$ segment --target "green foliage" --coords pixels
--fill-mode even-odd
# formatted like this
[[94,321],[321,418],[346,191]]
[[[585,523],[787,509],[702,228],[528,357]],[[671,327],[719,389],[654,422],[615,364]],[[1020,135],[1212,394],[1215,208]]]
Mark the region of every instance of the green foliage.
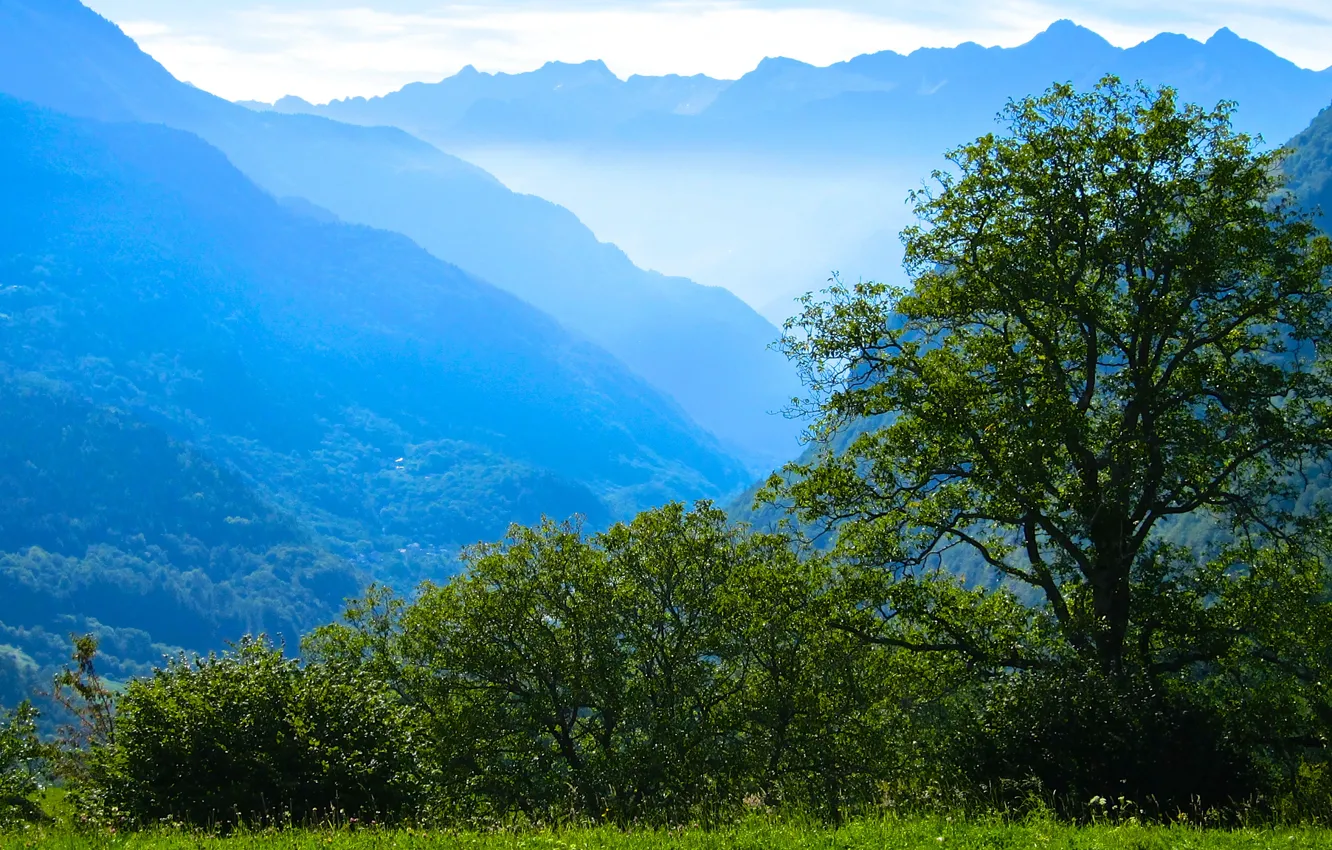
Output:
[[[904,232],[911,287],[836,284],[787,325],[786,350],[806,374],[816,438],[877,418],[875,426],[772,479],[765,496],[791,504],[799,520],[835,531],[834,556],[867,576],[867,600],[879,616],[861,624],[868,639],[965,659],[979,672],[976,697],[989,726],[990,779],[1039,779],[1060,794],[1153,797],[1161,807],[1235,800],[1284,788],[1302,758],[1326,759],[1328,646],[1317,634],[1328,615],[1318,508],[1297,512],[1295,470],[1317,470],[1328,457],[1332,310],[1328,282],[1332,245],[1289,201],[1277,199],[1276,157],[1230,129],[1230,108],[1180,107],[1171,89],[1153,92],[1108,78],[1089,93],[1061,85],[1008,106],[1009,136],[985,136],[949,155],[956,172],[936,172],[937,189],[914,196],[922,224]],[[1166,543],[1166,532],[1188,517],[1210,517],[1244,549]],[[989,572],[981,587],[967,588],[937,567],[960,549]]]
[[1320,214],[1318,221],[1325,231],[1332,231],[1332,108],[1326,108],[1319,113],[1306,129],[1289,141],[1285,146],[1286,154],[1281,161],[1281,168],[1289,188],[1299,203],[1307,209]]
[[261,639],[245,639],[226,655],[174,660],[151,678],[132,681],[117,702],[115,739],[95,747],[89,757],[90,801],[99,817],[145,824],[171,819],[206,826],[319,822],[331,818],[392,821],[411,811],[416,786],[410,718],[383,685],[353,670],[320,664],[301,666]]
[[743,802],[815,810],[837,818],[845,806],[877,798],[881,782],[928,761],[914,719],[942,696],[947,671],[920,677],[917,659],[868,643],[833,625],[833,613],[852,603],[825,562],[798,558],[784,538],[745,535],[705,502],[690,512],[675,503],[589,538],[574,526],[514,527],[504,542],[467,551],[468,572],[444,586],[427,585],[410,605],[379,590],[350,610],[347,623],[320,629],[306,641],[306,654],[383,676],[424,716],[439,781],[440,817],[489,819],[518,813],[533,819],[580,817],[628,822],[668,822],[725,816],[741,809]]
[[[1113,675],[1060,650],[1052,619],[1012,596],[941,581],[894,580],[891,574],[796,551],[785,537],[749,534],[705,502],[689,510],[676,503],[592,536],[571,525],[514,526],[506,540],[467,551],[468,571],[443,585],[425,584],[411,602],[380,586],[350,605],[344,621],[317,629],[303,643],[304,667],[264,642],[247,640],[226,656],[172,662],[152,678],[131,682],[108,716],[86,638],[62,683],[89,731],[70,740],[90,744],[67,775],[81,780],[74,799],[89,813],[142,825],[164,819],[200,827],[294,823],[349,817],[485,826],[608,821],[620,824],[722,823],[756,810],[814,815],[834,822],[864,811],[1057,811],[1073,817],[1101,816],[1085,800],[1126,798],[1138,816],[1238,818],[1245,812],[1294,820],[1324,815],[1330,802],[1324,741],[1331,719],[1332,617],[1323,562],[1293,549],[1233,550],[1203,568],[1186,572],[1148,605],[1171,648],[1184,627],[1197,643],[1167,663]],[[1040,651],[1048,663],[1013,666]],[[1137,628],[1133,638],[1151,643],[1152,630]]]
[[45,756],[45,749],[38,739],[36,722],[37,712],[29,702],[23,702],[13,711],[0,714],[0,830],[38,819],[41,813],[36,800],[39,790],[39,766]]

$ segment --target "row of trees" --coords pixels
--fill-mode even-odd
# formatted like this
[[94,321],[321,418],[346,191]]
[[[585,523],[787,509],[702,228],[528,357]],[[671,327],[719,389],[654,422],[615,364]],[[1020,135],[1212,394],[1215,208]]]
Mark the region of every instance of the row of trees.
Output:
[[895,748],[908,721],[900,705],[941,698],[950,672],[939,668],[930,679],[916,677],[915,659],[882,651],[830,625],[845,599],[822,561],[798,559],[783,538],[744,535],[728,524],[725,514],[704,504],[691,512],[674,504],[589,539],[575,527],[517,528],[505,542],[471,551],[466,575],[442,587],[428,586],[411,605],[379,593],[354,609],[348,623],[319,630],[306,641],[306,654],[322,663],[364,671],[391,687],[420,712],[437,801],[451,817],[593,817],[621,821],[669,821],[722,815],[748,798],[751,805],[797,804],[837,815],[848,800],[875,799],[919,747]]
[[580,818],[655,823],[721,818],[747,807],[797,807],[839,817],[847,805],[878,800],[901,781],[937,789],[957,783],[925,772],[958,760],[929,756],[933,748],[954,746],[917,720],[948,705],[965,669],[878,647],[833,624],[849,602],[822,559],[799,559],[785,538],[745,534],[713,507],[673,504],[594,536],[570,526],[515,527],[506,541],[468,551],[466,572],[446,585],[425,585],[410,603],[379,587],[349,608],[346,619],[307,636],[301,664],[262,639],[246,639],[222,656],[177,660],[116,696],[113,722],[85,640],[79,668],[62,681],[68,703],[87,719],[65,768],[87,817],[188,823],[303,822],[331,817],[386,822],[410,819],[475,822]]
[[806,376],[814,435],[825,446],[771,479],[761,496],[796,520],[783,535],[750,534],[709,505],[665,507],[593,536],[570,524],[515,527],[504,541],[468,550],[462,575],[405,599],[379,588],[351,606],[344,621],[307,636],[300,664],[259,640],[221,657],[177,661],[116,697],[116,724],[80,760],[85,805],[142,822],[167,818],[213,823],[322,816],[459,821],[583,818],[629,823],[716,819],[753,807],[798,809],[836,818],[863,806],[1017,805],[1037,797],[1077,815],[1090,799],[1127,801],[1166,817],[1201,809],[1325,814],[1332,797],[1332,631],[1326,514],[1311,500],[1331,448],[1332,244],[1281,193],[1277,158],[1230,129],[1228,107],[1208,112],[1109,78],[1087,94],[1062,86],[1010,106],[1008,136],[987,136],[952,153],[953,169],[915,197],[921,224],[904,233],[911,287],[836,283],[787,325],[784,347]]
[[[96,681],[85,642],[81,673],[68,673],[62,686],[86,722],[64,767],[81,809],[90,820],[213,825],[323,821],[475,823],[605,820],[620,823],[716,822],[753,809],[803,812],[835,819],[866,808],[1020,808],[1036,801],[1084,815],[1088,798],[1127,799],[1157,816],[1256,807],[1274,813],[1309,812],[1328,802],[1328,694],[1304,675],[1326,676],[1332,651],[1322,568],[1288,551],[1265,549],[1242,577],[1216,579],[1193,603],[1198,636],[1225,631],[1236,636],[1205,665],[1118,674],[1079,661],[1037,609],[1005,590],[968,589],[957,582],[896,580],[793,549],[786,537],[748,534],[706,503],[689,510],[676,503],[594,536],[570,526],[515,527],[506,541],[469,550],[466,572],[445,585],[425,585],[411,602],[379,587],[350,607],[346,618],[305,638],[301,663],[264,641],[247,639],[222,656],[178,660],[112,698]],[[965,651],[939,641],[940,633],[970,635]],[[1014,666],[1018,650],[1047,658],[1044,665]]]

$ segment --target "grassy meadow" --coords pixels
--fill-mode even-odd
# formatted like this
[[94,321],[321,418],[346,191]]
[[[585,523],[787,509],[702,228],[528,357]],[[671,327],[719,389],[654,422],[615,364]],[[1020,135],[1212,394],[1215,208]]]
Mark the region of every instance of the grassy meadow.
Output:
[[470,833],[411,830],[306,830],[242,833],[222,838],[185,831],[140,832],[123,835],[37,827],[0,836],[0,849],[83,850],[107,847],[140,848],[147,850],[311,850],[395,850],[399,848],[436,848],[440,850],[771,850],[877,850],[881,848],[1077,848],[1081,850],[1191,850],[1230,850],[1234,848],[1332,848],[1332,830],[1309,827],[1224,830],[1185,825],[1157,826],[1129,823],[1076,826],[1040,820],[1015,823],[924,818],[859,820],[837,827],[757,820],[714,831],[696,828],[624,831],[608,827],[564,830]]

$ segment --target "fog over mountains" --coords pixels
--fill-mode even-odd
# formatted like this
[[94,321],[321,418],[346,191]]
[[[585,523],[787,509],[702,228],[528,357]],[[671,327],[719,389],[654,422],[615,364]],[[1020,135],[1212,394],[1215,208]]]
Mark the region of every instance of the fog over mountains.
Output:
[[1332,70],[1306,70],[1223,28],[1205,42],[1166,33],[1126,50],[1066,20],[1015,49],[976,46],[866,54],[826,67],[772,57],[735,82],[698,77],[633,77],[621,82],[602,63],[551,64],[525,75],[483,74],[469,69],[439,82],[414,84],[380,98],[351,98],[316,107],[291,97],[275,104],[278,111],[313,113],[361,124],[398,126],[484,166],[508,184],[562,203],[641,264],[734,290],[776,323],[791,314],[793,296],[819,287],[834,269],[849,278],[894,278],[900,274],[896,232],[911,219],[905,199],[949,147],[994,128],[993,117],[1008,99],[1041,90],[1057,79],[1085,87],[1109,72],[1150,85],[1173,84],[1184,99],[1211,106],[1224,99],[1237,102],[1236,125],[1275,144],[1291,137],[1332,98]]

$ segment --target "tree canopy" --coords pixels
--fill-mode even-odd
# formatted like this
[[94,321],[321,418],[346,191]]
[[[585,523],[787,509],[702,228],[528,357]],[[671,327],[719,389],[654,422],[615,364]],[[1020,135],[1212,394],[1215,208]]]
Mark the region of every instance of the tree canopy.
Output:
[[[1048,662],[1049,646],[1060,647],[1111,675],[1127,669],[1190,663],[1195,635],[1161,607],[1201,581],[1201,563],[1218,554],[1165,543],[1162,532],[1180,517],[1205,514],[1222,523],[1230,540],[1292,545],[1302,524],[1293,512],[1296,474],[1325,460],[1329,447],[1329,287],[1332,245],[1281,191],[1277,157],[1230,127],[1231,104],[1209,110],[1179,103],[1169,87],[1153,91],[1108,78],[1086,93],[1062,84],[1006,107],[1007,134],[988,134],[949,153],[952,170],[934,172],[934,185],[912,195],[920,222],[903,232],[910,286],[837,282],[786,325],[785,348],[806,377],[815,438],[827,439],[855,423],[878,420],[841,452],[829,450],[773,479],[765,495],[787,498],[801,518],[836,530],[837,548],[851,562],[891,573],[883,608],[890,618],[912,614],[932,629],[934,646],[984,654],[991,664],[1026,667]],[[979,558],[1009,585],[1037,595],[1056,643],[1037,644],[1028,631],[982,653],[976,618],[945,616],[955,588],[932,577],[940,558],[958,549]]]

